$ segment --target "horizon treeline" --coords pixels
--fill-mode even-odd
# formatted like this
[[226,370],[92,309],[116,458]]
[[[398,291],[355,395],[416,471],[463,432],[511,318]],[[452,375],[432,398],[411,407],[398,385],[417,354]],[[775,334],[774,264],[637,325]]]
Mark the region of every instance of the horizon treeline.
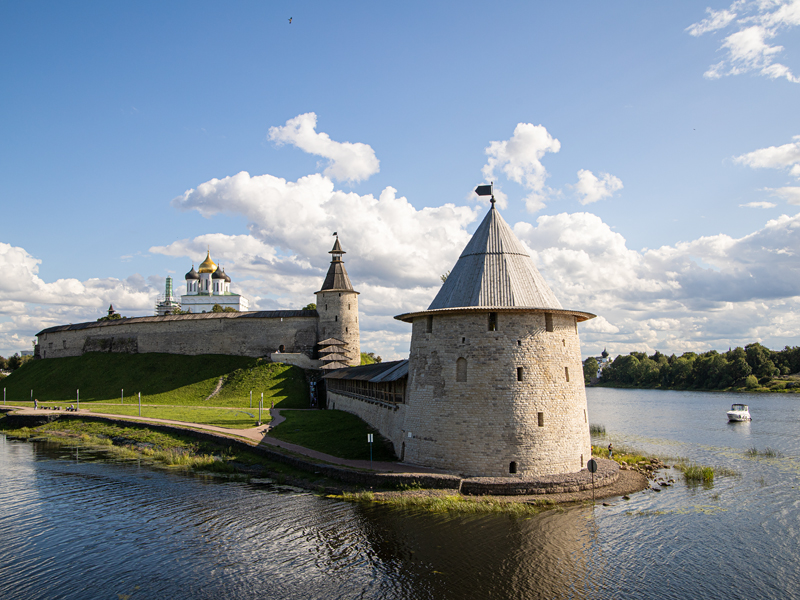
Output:
[[[786,347],[782,350],[773,351],[757,342],[721,353],[713,350],[704,353],[686,352],[679,356],[673,354],[668,356],[658,351],[649,356],[643,352],[632,352],[627,355],[620,355],[603,368],[599,382],[635,387],[654,387],[688,389],[724,389],[734,387],[755,387],[766,384],[776,377],[800,372],[800,347]],[[593,356],[584,360],[584,375],[587,384],[597,375],[598,363]],[[795,387],[791,381],[786,387]]]

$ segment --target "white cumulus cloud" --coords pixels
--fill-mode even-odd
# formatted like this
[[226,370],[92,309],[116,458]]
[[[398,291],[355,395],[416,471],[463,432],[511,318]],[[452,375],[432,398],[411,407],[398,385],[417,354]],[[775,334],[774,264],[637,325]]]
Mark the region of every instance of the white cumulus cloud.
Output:
[[324,174],[338,181],[360,182],[379,172],[379,162],[374,151],[369,145],[362,143],[338,142],[332,140],[328,134],[316,132],[317,115],[311,112],[299,115],[287,121],[285,125],[280,127],[271,127],[269,131],[269,139],[279,145],[289,143],[308,153],[323,157],[330,161],[329,166],[324,170]]
[[793,142],[779,146],[772,146],[755,150],[751,152],[733,158],[733,160],[739,164],[743,164],[752,168],[763,168],[788,169],[791,175],[796,177],[800,177],[800,136],[793,136]]
[[600,179],[589,170],[581,169],[578,173],[578,183],[572,186],[579,198],[579,202],[583,205],[589,204],[611,196],[616,192],[623,188],[622,181],[618,178],[607,173],[600,173]]
[[487,180],[493,180],[498,169],[509,179],[524,186],[529,192],[526,202],[529,212],[536,212],[545,206],[545,182],[548,175],[546,169],[541,162],[546,153],[558,153],[561,146],[559,140],[553,138],[544,126],[527,123],[518,123],[510,139],[503,141],[492,141],[485,151],[489,158],[482,171]]
[[766,190],[771,192],[771,195],[781,198],[787,201],[788,204],[796,205],[800,205],[800,187],[796,186],[785,186],[787,187],[773,188],[766,188]]
[[704,76],[711,79],[751,72],[759,73],[772,79],[783,78],[795,83],[800,81],[785,64],[777,62],[777,56],[784,50],[783,46],[777,45],[772,42],[779,34],[800,24],[800,0],[760,0],[754,1],[736,0],[729,8],[717,11],[707,8],[708,18],[691,25],[686,29],[693,37],[732,27],[736,29],[725,37],[720,48],[726,53],[723,60],[713,65],[705,72]]
[[760,208],[764,209],[773,208],[777,205],[770,202],[762,201],[760,202],[752,202],[744,204],[740,204],[739,207],[756,208]]

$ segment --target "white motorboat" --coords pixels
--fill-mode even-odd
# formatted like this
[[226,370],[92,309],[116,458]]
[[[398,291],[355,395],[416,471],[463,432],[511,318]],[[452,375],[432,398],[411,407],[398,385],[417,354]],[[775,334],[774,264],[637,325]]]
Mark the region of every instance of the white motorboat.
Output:
[[751,417],[748,405],[742,404],[732,404],[731,410],[727,411],[727,416],[729,421],[735,422],[750,421]]

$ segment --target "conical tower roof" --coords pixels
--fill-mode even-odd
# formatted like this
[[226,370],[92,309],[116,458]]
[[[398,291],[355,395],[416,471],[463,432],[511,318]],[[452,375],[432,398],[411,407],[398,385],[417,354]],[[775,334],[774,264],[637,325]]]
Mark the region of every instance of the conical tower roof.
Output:
[[397,316],[401,320],[407,321],[416,316],[433,312],[459,310],[528,310],[574,314],[580,321],[595,317],[591,314],[564,309],[534,264],[529,253],[513,232],[511,228],[493,205],[491,209],[472,237],[436,296],[426,311]]
[[346,291],[353,292],[355,291],[351,283],[343,262],[341,256],[344,252],[341,247],[338,237],[337,236],[333,249],[328,253],[332,254],[332,260],[321,289],[317,293],[324,291]]

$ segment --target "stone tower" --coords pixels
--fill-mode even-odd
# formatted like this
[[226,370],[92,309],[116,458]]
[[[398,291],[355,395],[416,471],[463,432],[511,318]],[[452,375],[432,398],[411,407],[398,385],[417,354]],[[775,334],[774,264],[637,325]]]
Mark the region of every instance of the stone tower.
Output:
[[358,293],[354,289],[351,283],[342,259],[343,251],[337,235],[333,248],[329,253],[333,256],[325,279],[321,288],[316,294],[317,311],[319,315],[318,330],[318,338],[321,342],[332,339],[345,343],[344,351],[348,359],[347,366],[360,366],[360,340],[358,318]]
[[533,263],[532,258],[493,205],[427,310],[395,317],[412,325],[407,407],[404,423],[405,461],[455,471],[466,475],[497,476],[537,476],[580,471],[591,456],[590,438],[577,323],[595,317],[589,313],[563,309]]

